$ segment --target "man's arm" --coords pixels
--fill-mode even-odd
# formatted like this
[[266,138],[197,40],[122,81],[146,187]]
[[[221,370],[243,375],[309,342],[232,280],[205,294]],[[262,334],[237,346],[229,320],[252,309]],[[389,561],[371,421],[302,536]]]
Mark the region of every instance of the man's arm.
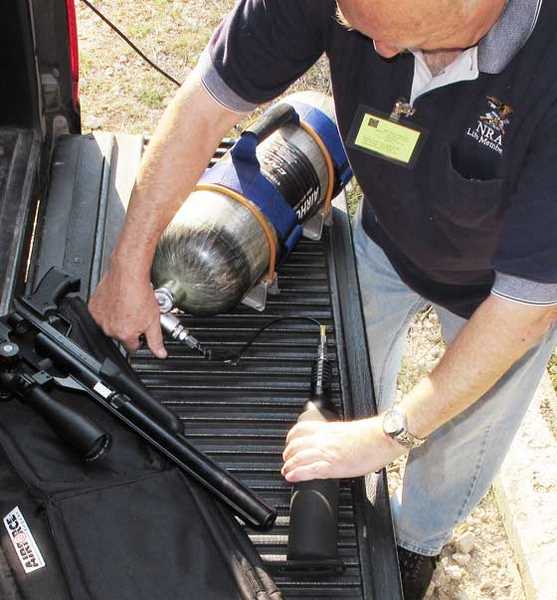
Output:
[[[506,372],[517,361],[543,337],[557,323],[557,307],[544,307],[520,304],[492,295],[484,301],[450,346],[436,368],[419,382],[403,400],[401,405],[408,418],[408,430],[418,437],[425,437],[470,406],[485,394]],[[378,470],[405,452],[401,446],[383,434],[380,416],[346,423],[318,424],[307,422],[296,425],[288,434],[284,460],[283,474],[289,482],[317,478],[353,477]]]
[[517,303],[491,295],[485,300],[449,347],[439,364],[428,377],[423,378],[402,401],[402,407],[408,415],[410,429],[417,437],[426,437],[437,428],[467,408],[487,392],[524,354],[538,343],[557,321],[557,306],[543,307]]
[[182,86],[165,112],[147,149],[138,173],[124,225],[111,259],[110,267],[97,288],[89,303],[91,314],[107,334],[122,341],[130,351],[138,349],[140,335],[145,334],[150,350],[161,359],[166,356],[159,321],[159,311],[150,283],[150,269],[157,243],[161,234],[199,179],[222,138],[243,115],[230,111],[217,102],[206,92],[195,71]]

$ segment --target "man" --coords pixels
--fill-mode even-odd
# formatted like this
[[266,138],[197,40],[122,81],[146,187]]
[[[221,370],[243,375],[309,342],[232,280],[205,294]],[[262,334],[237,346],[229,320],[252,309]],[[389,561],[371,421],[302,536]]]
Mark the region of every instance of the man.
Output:
[[[372,368],[381,416],[345,423],[296,425],[288,434],[283,474],[289,482],[320,477],[350,477],[372,472],[409,452],[402,495],[392,501],[406,598],[423,598],[436,558],[457,523],[464,519],[488,488],[505,455],[556,342],[557,298],[557,84],[549,67],[557,60],[556,5],[546,0],[389,0],[326,0],[241,0],[215,33],[197,69],[166,112],[146,153],[126,222],[108,272],[90,303],[91,311],[106,332],[135,350],[142,332],[155,355],[165,357],[157,309],[149,283],[149,268],[159,235],[196,182],[221,137],[246,112],[280,94],[325,51],[329,59],[339,128],[355,173],[365,195],[354,233]],[[403,340],[412,315],[427,303],[436,305],[449,348],[437,368],[406,395],[396,410],[391,411]]]

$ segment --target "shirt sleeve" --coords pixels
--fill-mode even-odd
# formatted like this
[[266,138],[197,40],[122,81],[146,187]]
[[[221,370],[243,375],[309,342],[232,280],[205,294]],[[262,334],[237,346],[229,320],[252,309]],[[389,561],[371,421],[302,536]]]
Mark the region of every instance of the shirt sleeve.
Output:
[[557,305],[557,283],[542,283],[503,273],[496,273],[494,282],[491,293],[496,296],[509,300],[523,304],[542,306],[550,306]]
[[[549,303],[557,282],[557,106],[553,106],[551,114],[546,116],[532,140],[516,187],[504,216],[499,243],[493,262],[494,269],[499,274],[530,281],[541,285],[531,287],[532,299],[544,303]],[[510,291],[508,284],[513,287],[516,282],[509,279],[507,283],[500,281]]]
[[334,15],[333,4],[326,0],[240,0],[214,33],[200,60],[198,67],[203,84],[209,93],[224,106],[239,112],[248,112],[260,104],[271,100],[278,96],[315,63],[324,51],[327,22]]

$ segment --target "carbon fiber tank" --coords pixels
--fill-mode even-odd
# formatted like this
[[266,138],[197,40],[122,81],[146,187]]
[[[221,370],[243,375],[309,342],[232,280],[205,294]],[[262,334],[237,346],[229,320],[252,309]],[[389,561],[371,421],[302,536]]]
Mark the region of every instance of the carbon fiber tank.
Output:
[[[237,305],[248,291],[258,282],[268,269],[270,257],[268,241],[261,225],[249,209],[223,193],[212,191],[194,191],[186,200],[163,234],[158,245],[152,268],[152,280],[155,288],[165,288],[172,294],[174,305],[186,312],[196,315],[211,315],[227,311]],[[296,213],[299,223],[303,223],[318,211],[323,202],[329,184],[327,167],[321,150],[313,138],[297,124],[288,124],[279,128],[257,146],[256,154],[262,173],[279,191]],[[282,103],[298,101],[319,109],[335,123],[332,99],[317,92],[302,92],[285,98]],[[229,154],[220,160],[231,162]],[[276,242],[276,232],[269,221]]]

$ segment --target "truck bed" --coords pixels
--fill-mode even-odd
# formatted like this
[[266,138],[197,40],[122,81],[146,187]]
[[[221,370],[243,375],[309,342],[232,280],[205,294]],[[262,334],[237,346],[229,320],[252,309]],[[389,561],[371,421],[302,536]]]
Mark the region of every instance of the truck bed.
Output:
[[[318,577],[309,573],[295,576],[284,570],[288,529],[290,487],[280,476],[281,457],[285,436],[301,409],[309,391],[310,373],[317,340],[317,330],[312,325],[293,321],[281,323],[258,339],[238,367],[204,361],[174,342],[168,342],[169,358],[161,363],[144,350],[135,355],[132,362],[145,383],[159,400],[176,411],[183,421],[188,438],[279,509],[276,527],[269,533],[251,536],[286,599],[402,600],[385,473],[369,477],[367,491],[363,478],[342,481],[339,520],[340,553],[347,567],[342,574],[331,577]],[[334,400],[347,419],[367,416],[375,410],[362,316],[352,246],[350,225],[342,199],[334,210],[333,223],[319,243],[303,240],[279,271],[280,294],[271,297],[263,314],[242,306],[226,314],[203,318],[181,315],[185,324],[201,342],[212,348],[238,349],[257,329],[273,317],[308,315],[330,326],[330,355],[334,362]],[[31,266],[30,285],[55,264],[83,278],[82,297],[87,298],[99,280],[123,219],[133,179],[143,146],[143,139],[105,135],[94,137],[71,136],[60,141],[55,154],[53,176],[43,215],[37,227],[38,240]]]

